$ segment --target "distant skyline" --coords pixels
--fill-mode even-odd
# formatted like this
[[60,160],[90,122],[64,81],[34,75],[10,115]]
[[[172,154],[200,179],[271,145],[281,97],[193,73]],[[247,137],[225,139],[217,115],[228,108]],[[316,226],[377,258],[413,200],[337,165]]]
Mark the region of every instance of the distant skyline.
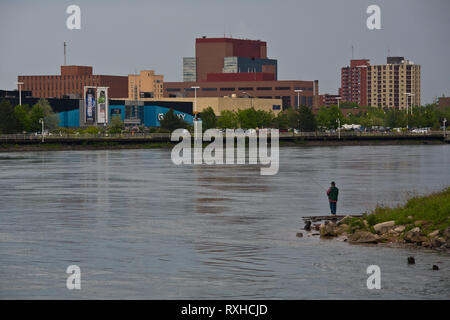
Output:
[[[371,64],[384,64],[389,50],[391,56],[402,56],[422,66],[422,104],[433,102],[434,98],[443,95],[450,96],[450,43],[447,38],[450,31],[450,1],[446,0],[382,0],[229,0],[225,1],[205,0],[182,1],[178,0],[130,1],[102,0],[57,1],[1,0],[0,5],[0,39],[2,46],[0,57],[0,89],[15,89],[18,75],[46,75],[59,74],[63,59],[63,41],[68,43],[67,65],[92,65],[95,74],[127,75],[143,69],[153,69],[156,73],[164,75],[166,81],[182,81],[182,57],[195,56],[195,38],[203,36],[259,39],[267,42],[268,57],[278,60],[278,80],[319,80],[320,93],[337,94],[340,83],[340,70],[350,62],[354,45],[354,59],[369,58]],[[368,30],[366,26],[366,7],[374,4],[381,7],[381,30]],[[81,30],[67,30],[66,25],[66,8],[73,4],[81,7]]]

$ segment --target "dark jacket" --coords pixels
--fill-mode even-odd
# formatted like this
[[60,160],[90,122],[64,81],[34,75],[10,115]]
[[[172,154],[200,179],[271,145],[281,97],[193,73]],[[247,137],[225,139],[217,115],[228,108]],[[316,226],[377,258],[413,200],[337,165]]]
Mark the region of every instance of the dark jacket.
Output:
[[327,192],[328,198],[330,202],[337,202],[338,200],[339,189],[336,187],[330,187]]

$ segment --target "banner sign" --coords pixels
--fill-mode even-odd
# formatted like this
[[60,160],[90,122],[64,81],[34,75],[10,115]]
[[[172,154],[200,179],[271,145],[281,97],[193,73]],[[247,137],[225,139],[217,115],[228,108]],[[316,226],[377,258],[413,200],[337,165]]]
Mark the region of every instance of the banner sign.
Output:
[[104,87],[101,87],[97,88],[97,123],[100,124],[107,124],[108,122],[108,88]]
[[86,121],[94,121],[95,119],[95,113],[96,109],[95,100],[95,88],[87,88],[86,93],[85,101],[86,109]]

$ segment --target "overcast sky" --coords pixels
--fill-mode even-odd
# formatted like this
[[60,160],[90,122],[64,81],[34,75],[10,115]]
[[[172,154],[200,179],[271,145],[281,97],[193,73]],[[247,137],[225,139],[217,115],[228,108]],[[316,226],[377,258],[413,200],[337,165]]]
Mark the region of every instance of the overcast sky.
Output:
[[[195,38],[200,36],[217,37],[229,36],[267,41],[268,57],[278,60],[279,80],[319,80],[320,93],[337,93],[340,83],[340,68],[349,64],[353,45],[355,58],[369,58],[372,64],[385,63],[389,49],[392,56],[399,55],[422,65],[422,104],[429,103],[437,96],[450,96],[450,18],[450,0],[444,0],[194,0],[89,0],[68,1],[64,0],[0,0],[0,89],[13,89],[18,75],[59,74],[59,68],[63,61],[63,42],[68,41],[68,64],[92,65],[96,74],[126,75],[141,69],[152,69],[165,76],[165,81],[182,81],[182,57],[195,55]],[[66,25],[66,8],[73,3],[81,7],[81,30],[67,30]],[[381,7],[381,30],[368,30],[366,26],[366,8],[373,3]]]

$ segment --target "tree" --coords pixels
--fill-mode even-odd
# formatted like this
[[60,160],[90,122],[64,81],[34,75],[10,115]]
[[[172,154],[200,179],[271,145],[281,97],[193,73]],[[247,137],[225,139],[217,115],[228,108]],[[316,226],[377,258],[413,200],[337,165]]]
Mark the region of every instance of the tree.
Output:
[[112,117],[111,121],[108,127],[108,132],[113,134],[117,133],[121,133],[124,128],[124,124],[120,117]]
[[14,108],[14,112],[17,120],[17,131],[20,132],[26,131],[30,131],[31,127],[31,121],[29,113],[30,113],[30,109],[28,105],[18,105]]
[[302,105],[300,108],[299,115],[298,120],[299,118],[299,129],[304,132],[309,132],[314,131],[317,129],[317,125],[315,117],[311,110],[308,106]]
[[171,132],[179,128],[186,128],[188,125],[185,121],[181,119],[177,116],[172,108],[164,115],[164,117],[160,121],[160,127],[163,129],[169,130]]
[[59,115],[56,113],[54,113],[50,105],[46,99],[41,99],[34,105],[33,105],[29,114],[31,124],[29,129],[32,131],[41,131],[41,124],[39,123],[39,119],[44,119],[44,125],[46,129],[52,130],[56,128],[60,122]]
[[236,113],[232,111],[227,110],[223,110],[225,111],[222,111],[219,118],[218,119],[217,123],[218,127],[225,129],[229,128],[230,129],[234,129],[238,127],[238,119]]
[[289,128],[289,120],[286,112],[279,112],[277,116],[273,119],[273,126],[274,126],[280,130],[284,130]]
[[217,127],[217,118],[215,114],[213,109],[210,107],[209,107],[204,110],[203,110],[201,114],[202,126],[202,130],[205,131],[208,129],[215,128]]
[[237,116],[238,122],[240,127],[244,129],[252,129],[257,127],[257,113],[256,111],[253,107],[251,108],[237,111]]
[[17,132],[17,119],[15,114],[14,109],[10,102],[6,100],[3,100],[0,104],[0,133],[6,134],[15,133]]
[[342,125],[345,121],[345,119],[342,113],[337,106],[333,105],[328,108],[326,107],[321,107],[317,115],[317,124],[322,127],[330,129],[336,129],[338,126],[337,120],[339,119]]

